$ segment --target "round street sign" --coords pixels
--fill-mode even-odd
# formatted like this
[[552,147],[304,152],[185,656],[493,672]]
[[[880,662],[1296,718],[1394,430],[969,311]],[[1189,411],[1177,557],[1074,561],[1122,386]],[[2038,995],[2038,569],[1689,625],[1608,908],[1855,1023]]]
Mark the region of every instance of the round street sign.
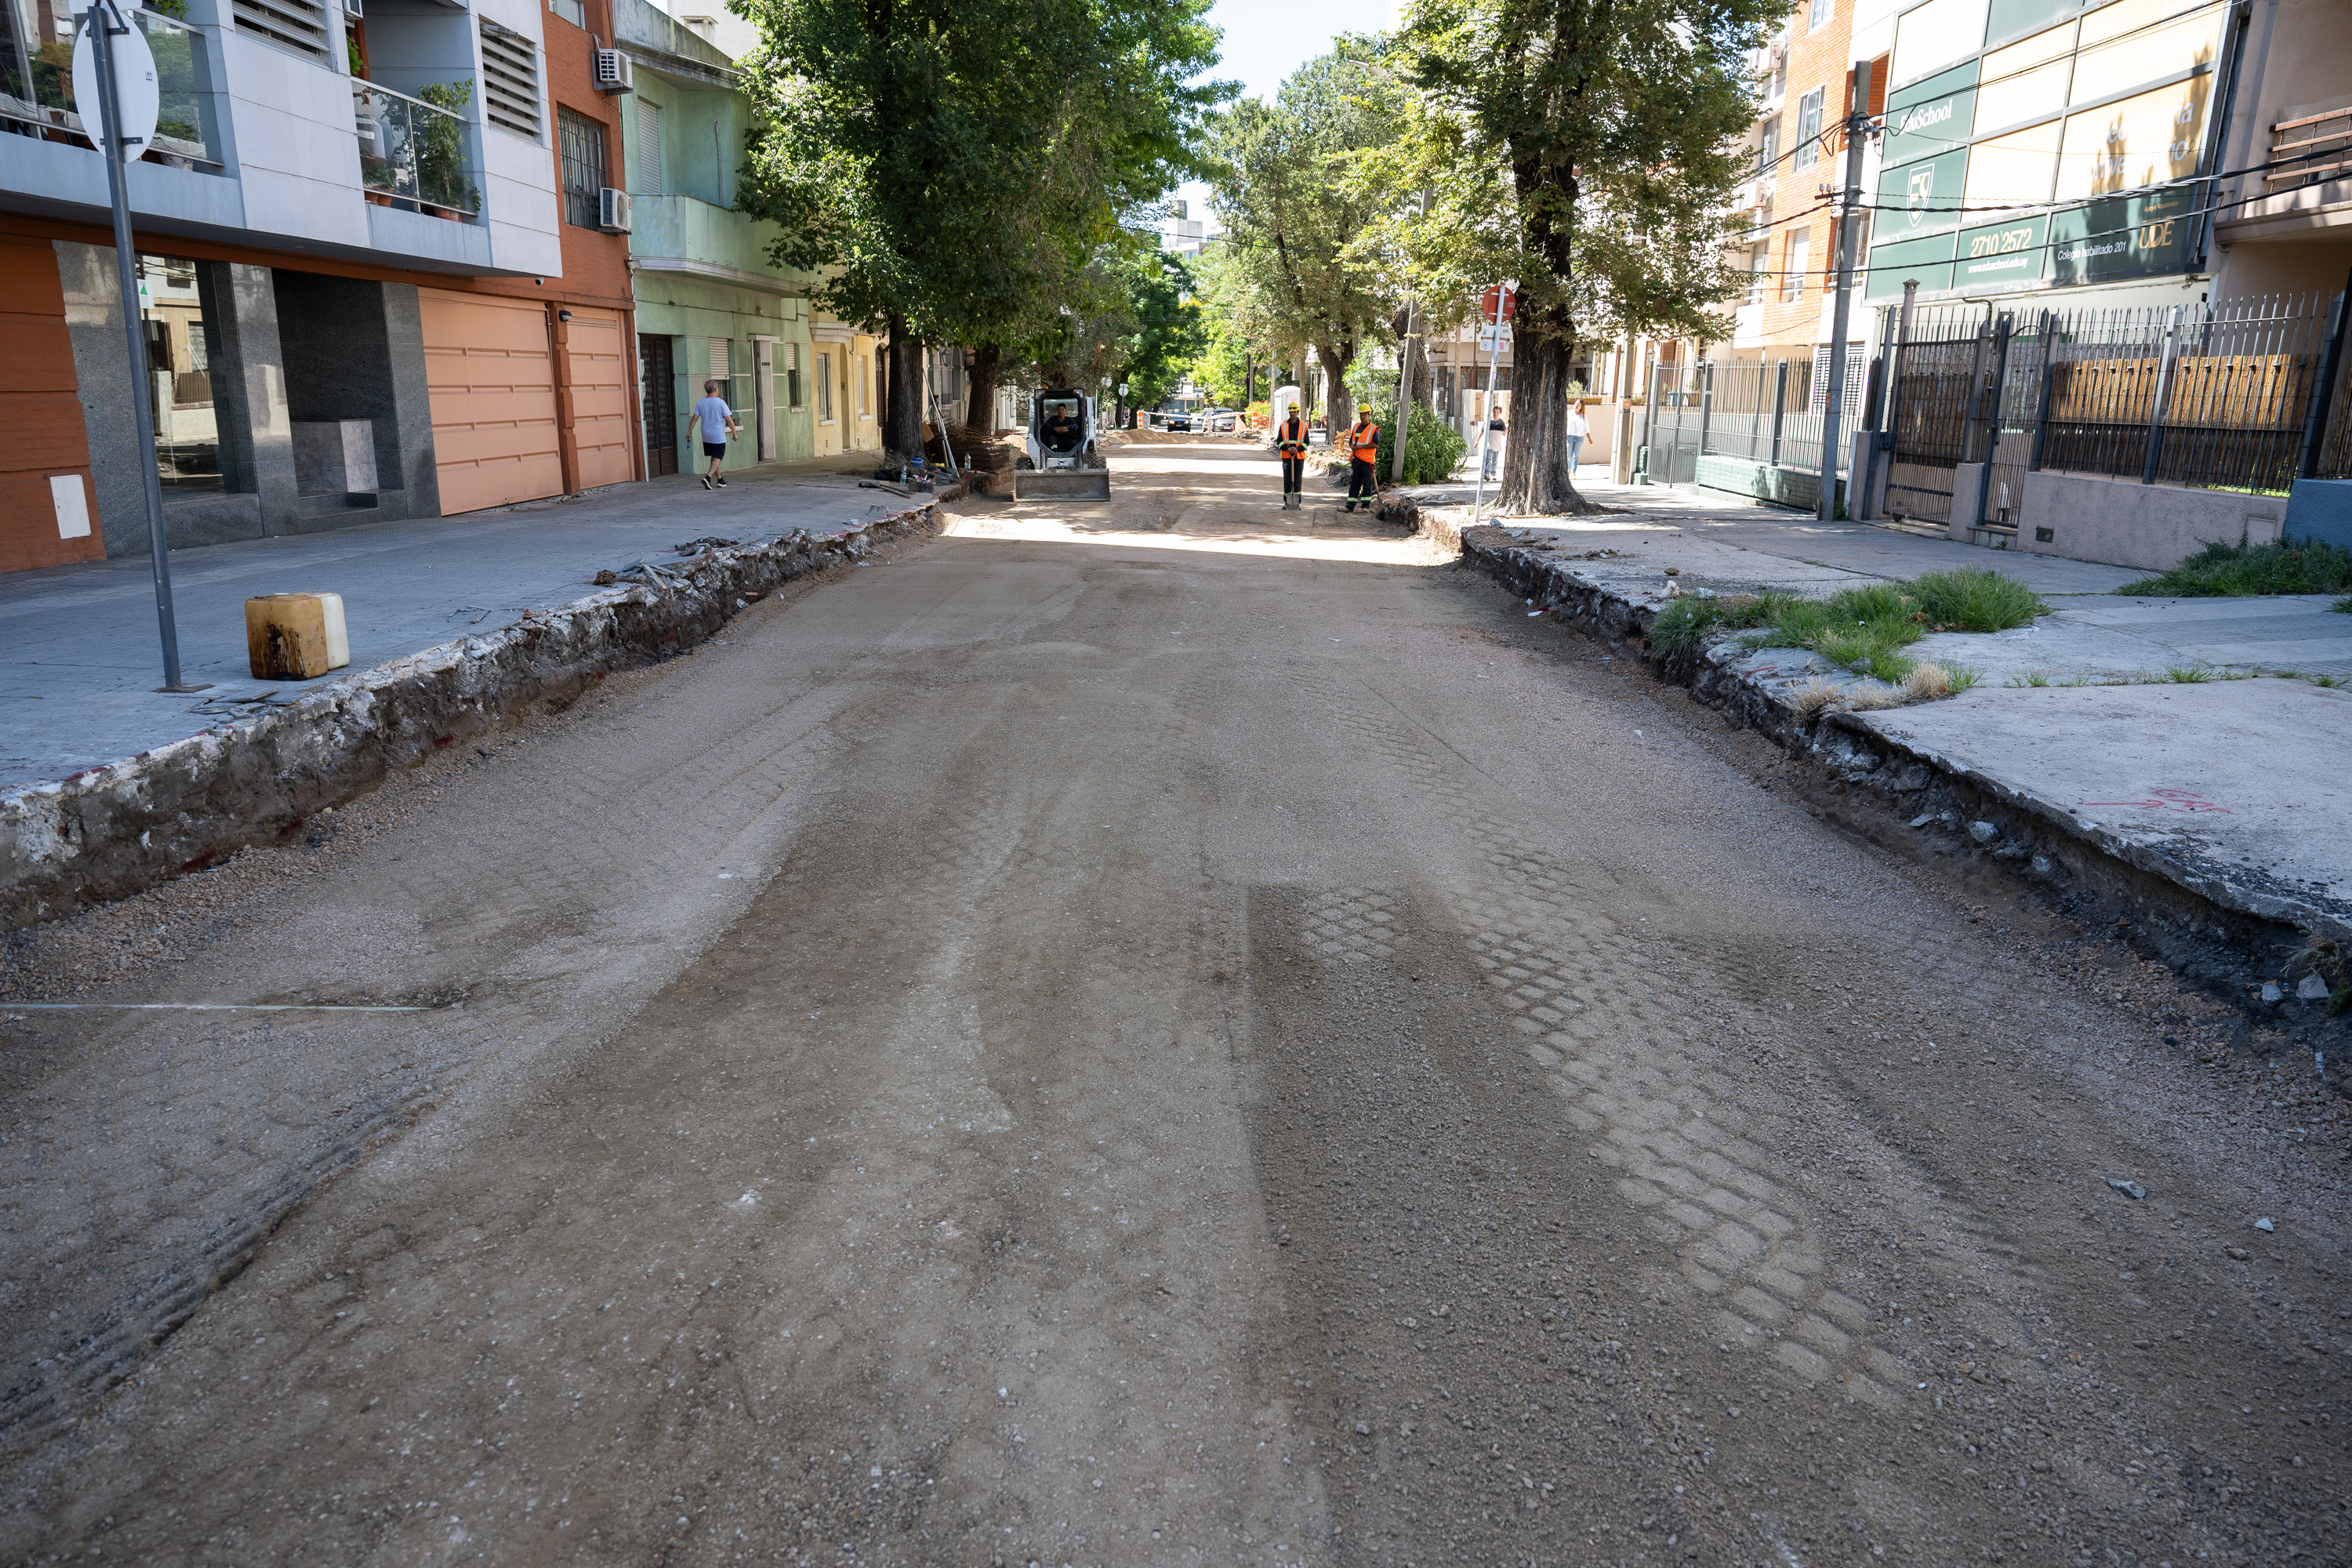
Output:
[[[153,58],[143,33],[134,25],[110,39],[120,121],[124,140],[133,158],[152,141],[160,110],[160,91]],[[77,110],[88,136],[103,148],[105,142],[96,55],[90,46],[93,32],[106,27],[111,16],[120,15],[111,5],[96,5],[86,9],[79,16],[71,73]]]
[[[1491,325],[1496,320],[1497,289],[1490,287],[1482,294],[1479,310],[1480,318]],[[1513,287],[1501,289],[1501,320],[1510,321],[1516,315],[1517,289]]]

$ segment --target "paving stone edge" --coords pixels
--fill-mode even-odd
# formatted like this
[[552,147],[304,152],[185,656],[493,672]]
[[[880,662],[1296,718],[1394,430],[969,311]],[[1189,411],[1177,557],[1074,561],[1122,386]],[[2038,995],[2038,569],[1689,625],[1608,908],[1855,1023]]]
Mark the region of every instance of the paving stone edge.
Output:
[[1990,822],[1997,835],[1977,847],[2017,874],[2063,893],[2084,882],[2145,906],[2155,883],[2171,890],[2173,913],[2202,906],[2231,929],[2252,922],[2271,936],[2282,926],[2307,939],[2352,942],[2352,905],[2242,866],[2217,861],[2185,845],[2168,850],[2125,837],[2021,784],[1992,775],[1935,750],[1914,746],[1874,729],[1864,713],[1832,710],[1807,722],[1788,698],[1818,679],[1868,685],[1816,656],[1777,649],[1751,653],[1720,643],[1687,668],[1673,667],[1647,653],[1646,634],[1669,595],[1634,594],[1584,575],[1571,563],[1524,547],[1499,526],[1465,528],[1458,509],[1422,507],[1407,496],[1385,500],[1376,515],[1423,533],[1532,604],[1545,617],[1617,643],[1643,645],[1641,656],[1655,676],[1687,687],[1695,696],[1795,755],[1830,770],[1841,784],[1914,817],[1929,816],[1927,831],[1965,835],[1972,823]]
[[607,672],[647,665],[707,640],[754,595],[899,541],[937,531],[939,501],[957,500],[961,487],[916,506],[824,534],[799,532],[771,542],[712,550],[645,573],[497,631],[464,637],[343,676],[254,718],[220,724],[154,751],[57,779],[0,791],[0,931],[150,888],[254,845],[278,841],[299,830],[310,815],[364,795],[385,776],[441,749],[504,726],[537,702],[568,700]]

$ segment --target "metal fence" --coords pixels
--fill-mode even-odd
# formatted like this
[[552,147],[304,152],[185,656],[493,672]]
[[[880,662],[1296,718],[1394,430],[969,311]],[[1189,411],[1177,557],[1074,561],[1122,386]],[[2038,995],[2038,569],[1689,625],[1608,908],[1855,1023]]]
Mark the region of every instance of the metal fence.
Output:
[[[1706,390],[1711,404],[1703,454],[1735,458],[1816,475],[1822,467],[1822,438],[1829,370],[1829,348],[1822,345],[1765,350],[1759,358],[1734,357],[1706,364]],[[1847,356],[1843,405],[1849,419],[1861,410],[1868,363],[1858,351]]]
[[2263,296],[2223,304],[2054,315],[2038,467],[2191,487],[2284,492],[2294,483],[2331,321],[2333,301],[2325,296]]
[[2007,531],[2019,524],[2027,472],[2047,469],[2195,488],[2284,494],[2299,474],[2344,475],[2352,468],[2352,368],[2342,351],[2341,295],[2257,296],[2221,304],[2077,311],[1923,310],[1888,334],[1891,389],[1878,439],[1890,472],[1880,505],[1896,517],[1950,522],[1959,464],[1986,465],[1969,525]]

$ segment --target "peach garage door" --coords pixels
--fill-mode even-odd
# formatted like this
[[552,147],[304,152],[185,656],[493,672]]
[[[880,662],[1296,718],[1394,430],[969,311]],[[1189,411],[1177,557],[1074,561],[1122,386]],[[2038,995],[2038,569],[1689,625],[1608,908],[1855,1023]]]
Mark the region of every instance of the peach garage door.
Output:
[[543,308],[533,302],[420,289],[421,317],[442,511],[449,515],[562,493],[562,480],[551,355]]
[[573,433],[582,489],[634,479],[635,427],[630,417],[627,382],[631,368],[625,354],[622,316],[616,312],[573,306],[573,318],[568,328]]

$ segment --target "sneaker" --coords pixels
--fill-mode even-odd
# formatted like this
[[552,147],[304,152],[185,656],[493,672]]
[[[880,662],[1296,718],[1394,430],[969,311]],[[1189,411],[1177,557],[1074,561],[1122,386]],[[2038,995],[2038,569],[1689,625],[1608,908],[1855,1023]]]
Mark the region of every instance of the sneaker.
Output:
[[722,477],[715,481],[716,488],[727,488],[727,482]]
[[706,473],[700,477],[701,487],[708,490],[713,487],[713,482],[710,477]]

